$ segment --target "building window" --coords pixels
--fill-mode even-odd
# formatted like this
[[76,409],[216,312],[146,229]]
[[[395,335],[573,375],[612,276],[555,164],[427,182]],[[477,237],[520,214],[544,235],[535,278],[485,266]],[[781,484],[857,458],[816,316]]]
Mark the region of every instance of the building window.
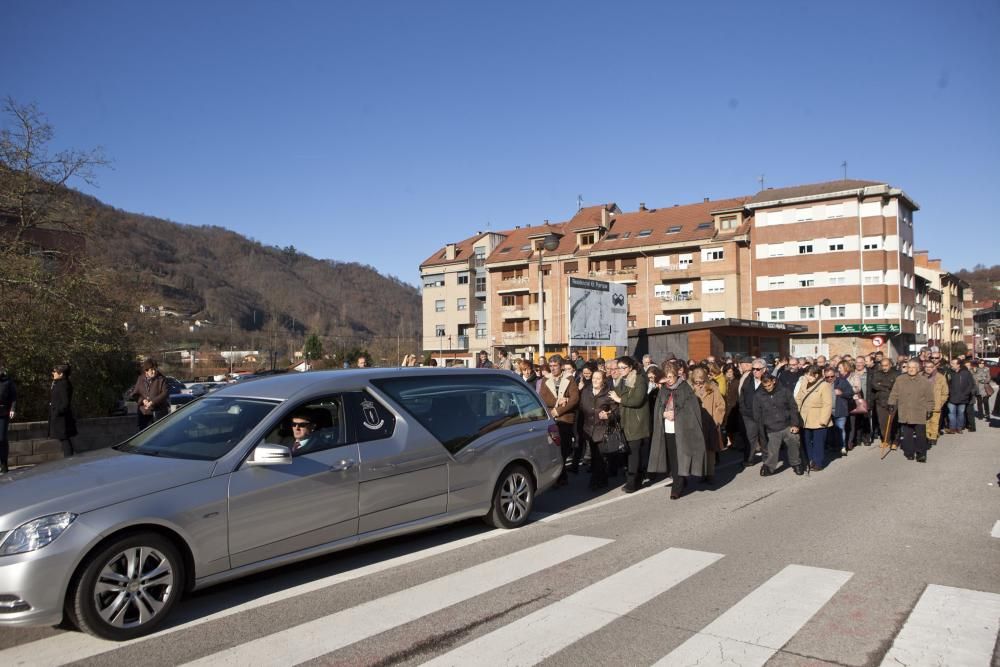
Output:
[[697,225],[696,229],[700,230],[713,228],[712,227],[714,226],[712,222],[702,222]]
[[865,271],[863,279],[864,284],[883,284],[883,271]]
[[637,325],[637,321],[634,316],[628,318],[627,323],[627,327],[631,328],[635,328]]
[[720,228],[724,230],[735,229],[738,225],[736,216],[725,216],[720,219]]
[[810,287],[815,286],[815,279],[811,278],[806,278],[802,279],[799,279],[798,283],[800,287]]
[[770,320],[775,321],[784,321],[786,317],[784,309],[770,309]]
[[435,301],[435,312],[445,312],[445,300],[441,299]]
[[687,314],[682,314],[684,315],[680,315],[680,324],[690,324],[691,322],[691,316]]
[[457,284],[462,285],[470,283],[470,277],[468,273],[467,273],[457,275]]
[[475,338],[480,339],[485,339],[487,336],[487,328],[485,324],[479,324],[476,328]]
[[864,307],[864,312],[866,317],[872,318],[876,318],[880,317],[880,305],[876,305],[866,304]]
[[668,316],[661,315],[657,315],[653,317],[655,326],[671,326],[671,318]]
[[830,307],[830,318],[842,318],[846,317],[846,305],[835,305]]
[[796,217],[797,221],[807,221],[813,219],[813,212],[811,207],[807,207],[805,208],[800,208],[796,209]]
[[725,291],[725,279],[713,279],[711,280],[704,280],[702,284],[702,290],[704,294],[723,294]]
[[458,298],[456,306],[458,311],[462,311],[467,310],[467,298]]
[[844,242],[839,240],[837,241],[831,241],[829,244],[829,252],[844,251]]
[[476,292],[486,292],[486,276],[476,276],[475,288]]
[[654,286],[654,297],[662,299],[668,297],[670,293],[670,289],[668,285],[658,284]]
[[719,261],[723,259],[724,255],[724,250],[720,248],[714,249],[708,249],[702,250],[702,262]]
[[445,278],[444,274],[436,274],[424,276],[423,281],[423,285],[425,288],[432,287],[443,287],[445,284]]
[[516,305],[515,298],[513,295],[501,295],[501,306],[508,307]]
[[564,274],[574,274],[578,272],[578,262],[574,261],[575,262],[566,262],[563,267]]
[[435,327],[435,336],[440,338],[445,336],[445,324],[436,324]]
[[669,227],[666,233],[669,234],[675,234],[680,232],[682,227],[680,226],[673,226]]
[[828,285],[841,285],[846,284],[846,276],[842,275],[828,275]]
[[693,261],[692,254],[682,254],[678,256],[678,265],[682,268],[688,268]]
[[815,306],[810,306],[806,307],[799,307],[799,320],[814,319],[815,317]]
[[651,229],[646,229],[638,232],[637,237],[638,238],[647,237],[651,235],[652,231]]
[[769,289],[781,289],[785,287],[785,282],[783,278],[773,278],[769,279],[768,286]]
[[595,243],[595,234],[591,232],[580,234],[579,239],[579,245],[582,247],[589,247]]
[[768,252],[768,257],[781,257],[785,255],[784,250],[784,244],[771,244],[767,246]]
[[882,248],[882,241],[881,237],[868,237],[863,239],[863,250],[878,250]]
[[705,311],[703,314],[703,321],[713,321],[725,319],[726,315],[725,311]]
[[810,254],[814,252],[813,245],[812,243],[800,243],[798,246],[798,254]]

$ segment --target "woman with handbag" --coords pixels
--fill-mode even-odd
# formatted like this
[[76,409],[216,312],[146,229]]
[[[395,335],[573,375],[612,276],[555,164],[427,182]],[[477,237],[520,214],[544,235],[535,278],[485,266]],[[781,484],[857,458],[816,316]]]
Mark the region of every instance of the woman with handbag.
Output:
[[623,356],[615,360],[620,378],[614,389],[609,395],[617,405],[618,418],[625,435],[629,450],[626,476],[625,493],[636,492],[642,485],[646,472],[649,455],[649,445],[651,432],[650,415],[648,404],[647,387],[648,383],[646,374],[642,372],[635,360],[627,356]]
[[614,451],[610,451],[606,445],[609,421],[613,404],[609,388],[605,383],[605,373],[594,369],[588,384],[581,390],[578,417],[580,428],[581,446],[589,449],[591,460],[591,474],[589,486],[592,491],[608,487],[608,468],[605,455],[617,455],[617,444]]
[[671,499],[678,499],[684,494],[687,476],[706,476],[707,462],[706,445],[701,416],[701,405],[690,384],[680,377],[676,363],[664,363],[664,373],[657,398],[649,465],[650,472],[665,472],[669,469],[672,478]]
[[805,381],[800,384],[796,399],[803,425],[804,441],[807,457],[810,462],[810,469],[814,471],[824,470],[825,464],[825,443],[828,429],[832,422],[833,400],[833,383],[823,381],[823,370],[814,363],[805,370]]
[[869,408],[868,403],[868,373],[864,357],[858,357],[854,363],[854,371],[849,375],[848,380],[854,391],[854,396],[850,411],[851,419],[851,431],[849,435],[849,448],[862,444],[870,446],[872,442],[872,434]]

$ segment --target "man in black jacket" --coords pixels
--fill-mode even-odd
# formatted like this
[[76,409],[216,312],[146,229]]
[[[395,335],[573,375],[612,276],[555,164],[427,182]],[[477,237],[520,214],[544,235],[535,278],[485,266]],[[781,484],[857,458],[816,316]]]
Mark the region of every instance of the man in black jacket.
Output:
[[879,367],[872,375],[870,382],[872,399],[875,410],[873,425],[878,428],[878,432],[884,440],[888,438],[892,442],[891,434],[884,434],[886,424],[889,414],[889,396],[899,372],[894,368],[890,359],[883,357],[879,360]]
[[753,465],[753,459],[758,448],[762,448],[762,444],[759,439],[759,428],[754,419],[754,398],[761,385],[761,378],[766,370],[764,360],[759,358],[753,359],[744,356],[741,360],[741,368],[749,362],[750,366],[750,373],[744,372],[740,379],[738,394],[738,401],[739,411],[744,424],[747,442],[744,454],[744,465],[748,467]]
[[966,427],[966,404],[971,403],[975,387],[975,381],[969,370],[964,367],[956,357],[950,361],[951,375],[948,379],[949,394],[948,399],[948,414],[949,428],[944,432],[959,433]]
[[802,475],[804,471],[800,455],[800,439],[801,417],[795,400],[790,390],[780,385],[772,375],[766,373],[761,380],[762,390],[757,392],[754,399],[754,419],[758,425],[761,442],[766,443],[766,453],[760,472],[760,476],[769,476],[775,472],[780,462],[780,452],[782,445],[786,445],[789,464],[797,475]]

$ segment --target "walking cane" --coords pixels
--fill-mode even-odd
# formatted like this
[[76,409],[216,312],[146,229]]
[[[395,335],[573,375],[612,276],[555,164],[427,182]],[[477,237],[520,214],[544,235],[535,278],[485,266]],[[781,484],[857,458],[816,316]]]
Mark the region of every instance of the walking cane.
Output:
[[882,449],[881,460],[884,460],[887,456],[895,447],[894,442],[891,442],[892,438],[891,434],[892,426],[895,415],[895,410],[890,411],[886,422],[886,426],[883,432],[883,439],[879,449]]

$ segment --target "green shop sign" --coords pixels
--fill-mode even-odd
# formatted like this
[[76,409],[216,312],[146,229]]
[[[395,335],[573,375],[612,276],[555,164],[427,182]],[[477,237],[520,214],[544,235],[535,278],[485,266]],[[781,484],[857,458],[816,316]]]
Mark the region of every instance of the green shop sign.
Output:
[[866,324],[857,323],[853,324],[838,324],[834,326],[834,333],[880,334],[886,333],[891,334],[900,333],[901,329],[899,324]]

